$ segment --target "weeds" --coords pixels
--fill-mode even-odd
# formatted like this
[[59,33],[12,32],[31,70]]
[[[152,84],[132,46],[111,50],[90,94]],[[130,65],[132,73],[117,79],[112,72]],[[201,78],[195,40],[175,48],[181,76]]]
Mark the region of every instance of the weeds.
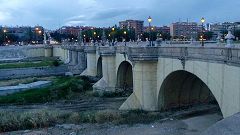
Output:
[[71,124],[94,123],[102,124],[105,123],[111,123],[116,125],[123,124],[131,124],[129,125],[140,123],[149,123],[156,120],[161,118],[159,114],[157,113],[149,113],[141,111],[135,111],[123,112],[111,110],[95,111],[96,112],[91,111],[83,112],[73,112],[46,110],[34,110],[36,111],[22,112],[0,112],[0,119],[1,117],[0,126],[0,132],[4,132],[17,130],[21,130],[32,129],[48,127],[53,126],[57,124],[62,124],[67,123]]

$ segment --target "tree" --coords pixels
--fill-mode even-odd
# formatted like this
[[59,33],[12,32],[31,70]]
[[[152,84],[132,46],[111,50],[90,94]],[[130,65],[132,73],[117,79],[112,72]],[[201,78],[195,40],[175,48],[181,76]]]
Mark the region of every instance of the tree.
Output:
[[11,42],[17,42],[18,40],[18,36],[17,36],[13,34],[7,34],[7,40]]
[[240,30],[235,30],[234,35],[236,38],[240,39]]
[[3,45],[4,40],[4,36],[3,29],[0,29],[0,46]]
[[[203,38],[207,40],[210,40],[214,37],[213,36],[214,33],[210,31],[207,31],[203,33]],[[201,39],[202,33],[198,33],[198,39]]]
[[206,40],[210,40],[214,37],[213,36],[214,33],[210,31],[208,31],[204,33],[204,37]]

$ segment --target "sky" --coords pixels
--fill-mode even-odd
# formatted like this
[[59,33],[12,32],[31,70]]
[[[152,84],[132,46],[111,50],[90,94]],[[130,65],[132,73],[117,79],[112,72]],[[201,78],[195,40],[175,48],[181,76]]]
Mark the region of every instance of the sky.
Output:
[[199,22],[202,17],[205,18],[207,23],[223,22],[227,21],[231,22],[236,21],[240,21],[240,1],[238,0],[0,0],[0,26],[31,26],[40,25],[48,29],[56,29],[62,26],[70,25],[75,26],[81,25],[82,26],[108,27],[117,24],[120,20],[133,19],[144,20],[146,25],[148,16],[151,16],[153,20],[152,24],[158,26],[167,25],[177,21],[194,21]]

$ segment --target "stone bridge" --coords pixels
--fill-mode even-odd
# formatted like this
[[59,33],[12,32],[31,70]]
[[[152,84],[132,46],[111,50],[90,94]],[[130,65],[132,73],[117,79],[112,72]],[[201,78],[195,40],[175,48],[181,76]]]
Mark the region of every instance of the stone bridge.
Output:
[[102,92],[110,91],[111,92],[126,90],[132,91],[131,95],[123,104],[120,109],[127,110],[139,109],[149,111],[161,111],[173,108],[192,105],[201,103],[216,102],[219,106],[224,117],[230,116],[240,111],[240,48],[213,47],[199,47],[178,45],[172,46],[147,47],[143,45],[133,45],[133,42],[131,46],[118,45],[116,46],[101,46],[87,45],[83,46],[73,45],[66,45],[50,47],[45,47],[44,55],[48,57],[54,56],[58,56],[69,65],[69,69],[77,74],[101,77],[100,81],[93,86],[95,91]]
[[132,46],[121,46],[63,46],[67,57],[64,59],[71,64],[76,65],[83,71],[80,75],[96,76],[101,77],[101,80],[94,85],[94,90],[100,92],[124,90],[133,90],[132,94],[119,109],[125,110],[140,109],[148,111],[159,111],[177,107],[186,106],[196,104],[216,101],[218,104],[224,117],[230,116],[240,111],[240,49],[236,48],[214,47],[206,47],[176,46],[147,47],[134,45]]

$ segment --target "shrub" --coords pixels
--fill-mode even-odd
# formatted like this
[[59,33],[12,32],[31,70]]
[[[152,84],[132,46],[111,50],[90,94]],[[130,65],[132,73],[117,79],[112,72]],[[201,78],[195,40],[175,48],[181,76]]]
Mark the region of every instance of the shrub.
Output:
[[60,64],[61,63],[57,60],[55,60],[51,63],[56,67],[58,67]]
[[44,110],[34,110],[36,111],[20,112],[0,112],[1,121],[0,122],[0,132],[4,132],[18,130],[23,130],[27,129],[40,128],[52,126],[58,123],[58,119],[63,115],[66,113],[56,111]]
[[98,123],[115,122],[120,119],[121,119],[121,114],[119,112],[110,110],[106,110],[104,111],[100,111],[96,113],[95,117],[95,121]]

